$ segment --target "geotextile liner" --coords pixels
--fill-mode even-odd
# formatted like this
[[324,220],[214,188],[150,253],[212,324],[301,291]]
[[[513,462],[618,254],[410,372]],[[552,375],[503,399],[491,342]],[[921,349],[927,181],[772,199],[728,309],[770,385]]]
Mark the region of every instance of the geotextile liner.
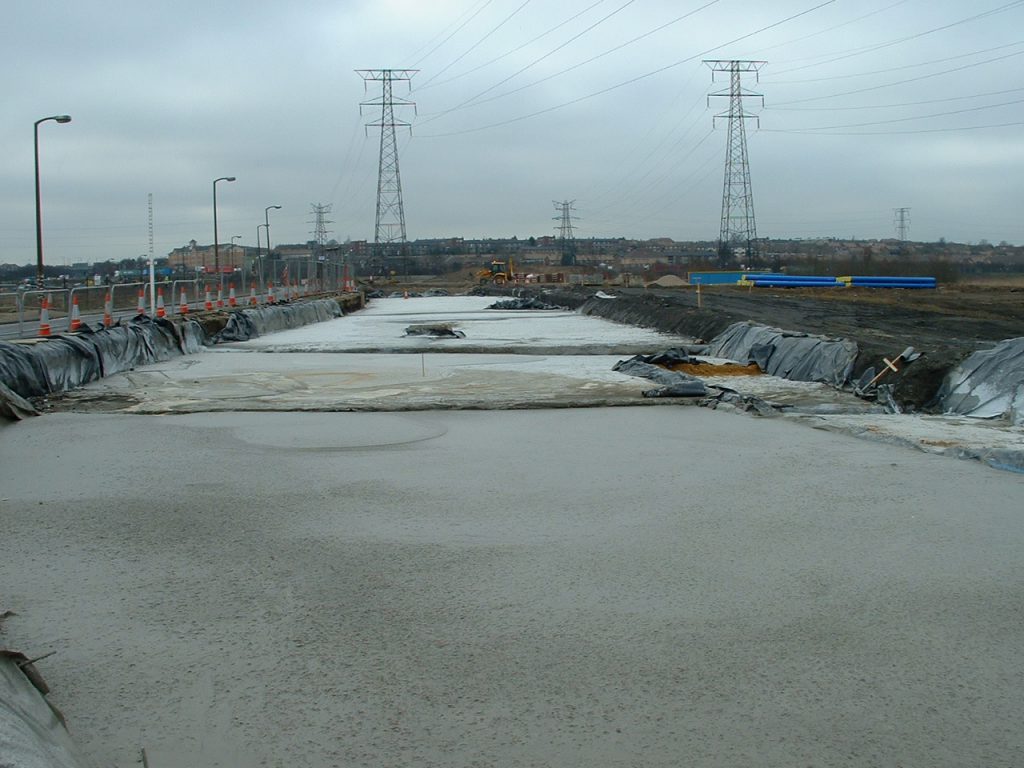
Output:
[[226,326],[214,338],[214,343],[232,341],[245,341],[268,333],[295,328],[340,317],[344,314],[342,307],[336,299],[322,299],[313,301],[292,304],[288,303],[239,310],[230,314]]
[[59,335],[28,344],[0,342],[0,381],[21,397],[35,397],[67,391],[109,375],[131,369],[141,364],[156,362],[196,351],[201,347],[202,330],[197,323],[190,321],[177,325],[165,319],[154,320],[145,315],[125,323],[94,331],[87,328],[76,334]]
[[1024,426],[1024,337],[1001,341],[991,349],[975,352],[960,363],[945,377],[937,396],[942,411],[980,418],[1007,418],[1016,426]]
[[70,738],[60,713],[51,707],[45,697],[47,688],[27,658],[21,653],[2,650],[0,654],[0,765],[21,768],[85,768],[90,764]]
[[696,378],[680,372],[666,369],[660,365],[649,362],[642,356],[636,356],[628,360],[620,361],[613,366],[613,370],[625,374],[647,379],[662,386],[654,390],[642,391],[643,397],[703,397],[708,394],[703,382]]
[[761,370],[771,375],[795,381],[824,382],[840,388],[847,384],[853,371],[858,352],[857,344],[853,341],[785,331],[741,321],[730,326],[708,344],[707,355],[748,363],[756,363]]
[[58,335],[28,343],[0,342],[0,381],[15,394],[24,398],[39,397],[75,389],[100,378],[132,369],[138,366],[197,352],[214,341],[243,340],[267,332],[296,327],[341,316],[343,311],[336,300],[325,299],[310,302],[242,310],[231,313],[226,328],[211,341],[200,323],[191,319],[173,322],[163,318],[153,319],[143,315],[124,323],[94,331],[86,327],[77,334]]

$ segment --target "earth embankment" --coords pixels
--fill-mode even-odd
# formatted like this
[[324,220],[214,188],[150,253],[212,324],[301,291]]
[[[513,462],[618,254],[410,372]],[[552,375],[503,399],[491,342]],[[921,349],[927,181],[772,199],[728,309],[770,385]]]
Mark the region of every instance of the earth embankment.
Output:
[[749,321],[785,330],[848,339],[857,343],[859,352],[853,373],[854,380],[870,368],[883,369],[885,358],[893,359],[911,345],[923,356],[889,379],[895,399],[906,407],[921,409],[931,404],[946,373],[969,354],[1004,339],[1024,336],[1024,289],[1007,287],[953,286],[930,290],[869,289],[814,289],[754,290],[732,286],[706,287],[698,294],[695,288],[650,290],[634,289],[617,290],[615,299],[597,298],[591,290],[571,289],[544,292],[546,300],[611,320],[643,326],[700,340],[711,339],[735,322]]

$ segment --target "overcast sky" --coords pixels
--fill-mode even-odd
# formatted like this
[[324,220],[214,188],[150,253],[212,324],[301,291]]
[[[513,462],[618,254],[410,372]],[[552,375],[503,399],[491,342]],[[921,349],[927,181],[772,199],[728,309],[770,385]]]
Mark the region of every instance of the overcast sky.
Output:
[[220,241],[253,245],[269,204],[274,244],[312,240],[312,203],[332,204],[330,232],[335,239],[373,239],[380,130],[363,127],[381,116],[358,104],[380,97],[353,70],[417,68],[410,85],[397,83],[394,93],[417,103],[395,113],[413,125],[398,136],[408,238],[554,235],[554,200],[575,200],[576,236],[718,238],[728,121],[712,118],[728,109],[728,99],[707,97],[729,86],[720,73],[715,83],[704,59],[764,60],[759,82],[746,75],[744,87],[765,97],[746,99],[749,156],[759,236],[892,238],[895,208],[909,207],[909,239],[1024,243],[1024,0],[338,0],[323,2],[38,0],[6,4],[1,30],[4,107],[0,125],[0,262],[34,263],[33,122],[48,115],[71,114],[72,123],[39,125],[46,263],[117,259],[149,253],[147,195],[153,198],[154,250],[158,256],[193,239],[204,245],[213,241],[212,181],[234,175],[238,182],[217,185]]

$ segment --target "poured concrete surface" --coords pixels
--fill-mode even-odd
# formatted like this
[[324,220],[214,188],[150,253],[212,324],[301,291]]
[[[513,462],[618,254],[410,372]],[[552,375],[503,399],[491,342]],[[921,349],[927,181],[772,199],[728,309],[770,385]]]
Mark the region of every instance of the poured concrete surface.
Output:
[[144,745],[152,766],[723,766],[1015,766],[1024,763],[1024,591],[1024,476],[805,428],[797,424],[682,407],[515,412],[128,415],[58,414],[0,427],[0,519],[5,539],[0,569],[5,605],[19,613],[6,624],[6,640],[31,653],[58,652],[40,665],[77,739],[101,766],[134,766]]

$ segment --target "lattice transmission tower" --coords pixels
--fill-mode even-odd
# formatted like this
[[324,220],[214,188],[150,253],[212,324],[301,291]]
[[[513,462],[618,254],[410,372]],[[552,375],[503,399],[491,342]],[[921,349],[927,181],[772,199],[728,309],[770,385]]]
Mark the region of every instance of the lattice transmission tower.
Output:
[[327,243],[330,231],[327,229],[327,225],[334,222],[326,217],[331,213],[332,204],[313,203],[311,206],[311,211],[314,216],[314,220],[308,223],[314,224],[313,237],[318,249],[322,250]]
[[894,224],[897,234],[898,240],[903,244],[907,239],[907,234],[909,229],[910,219],[910,207],[894,208]]
[[757,80],[759,71],[767,62],[747,60],[704,60],[711,70],[714,83],[716,72],[727,72],[731,82],[728,89],[709,94],[708,101],[713,97],[726,97],[730,99],[728,111],[713,116],[716,125],[719,118],[728,118],[728,132],[718,253],[721,263],[732,262],[742,254],[747,264],[756,264],[759,258],[745,126],[745,120],[758,117],[745,111],[743,98],[748,97],[760,98],[763,107],[763,95],[746,90],[742,85],[742,74],[752,72]]
[[381,131],[374,243],[374,255],[379,258],[399,256],[407,239],[395,127],[412,128],[409,123],[395,119],[394,106],[415,106],[415,103],[393,95],[393,81],[410,81],[418,71],[413,69],[368,69],[354,71],[364,79],[364,89],[370,81],[382,83],[381,98],[360,103],[360,115],[364,107],[380,107],[380,122],[368,123],[367,127],[379,127]]
[[579,218],[572,215],[575,200],[570,201],[552,201],[555,208],[560,214],[552,219],[559,222],[559,233],[558,237],[560,249],[562,266],[574,266],[576,262],[576,245],[572,222]]

